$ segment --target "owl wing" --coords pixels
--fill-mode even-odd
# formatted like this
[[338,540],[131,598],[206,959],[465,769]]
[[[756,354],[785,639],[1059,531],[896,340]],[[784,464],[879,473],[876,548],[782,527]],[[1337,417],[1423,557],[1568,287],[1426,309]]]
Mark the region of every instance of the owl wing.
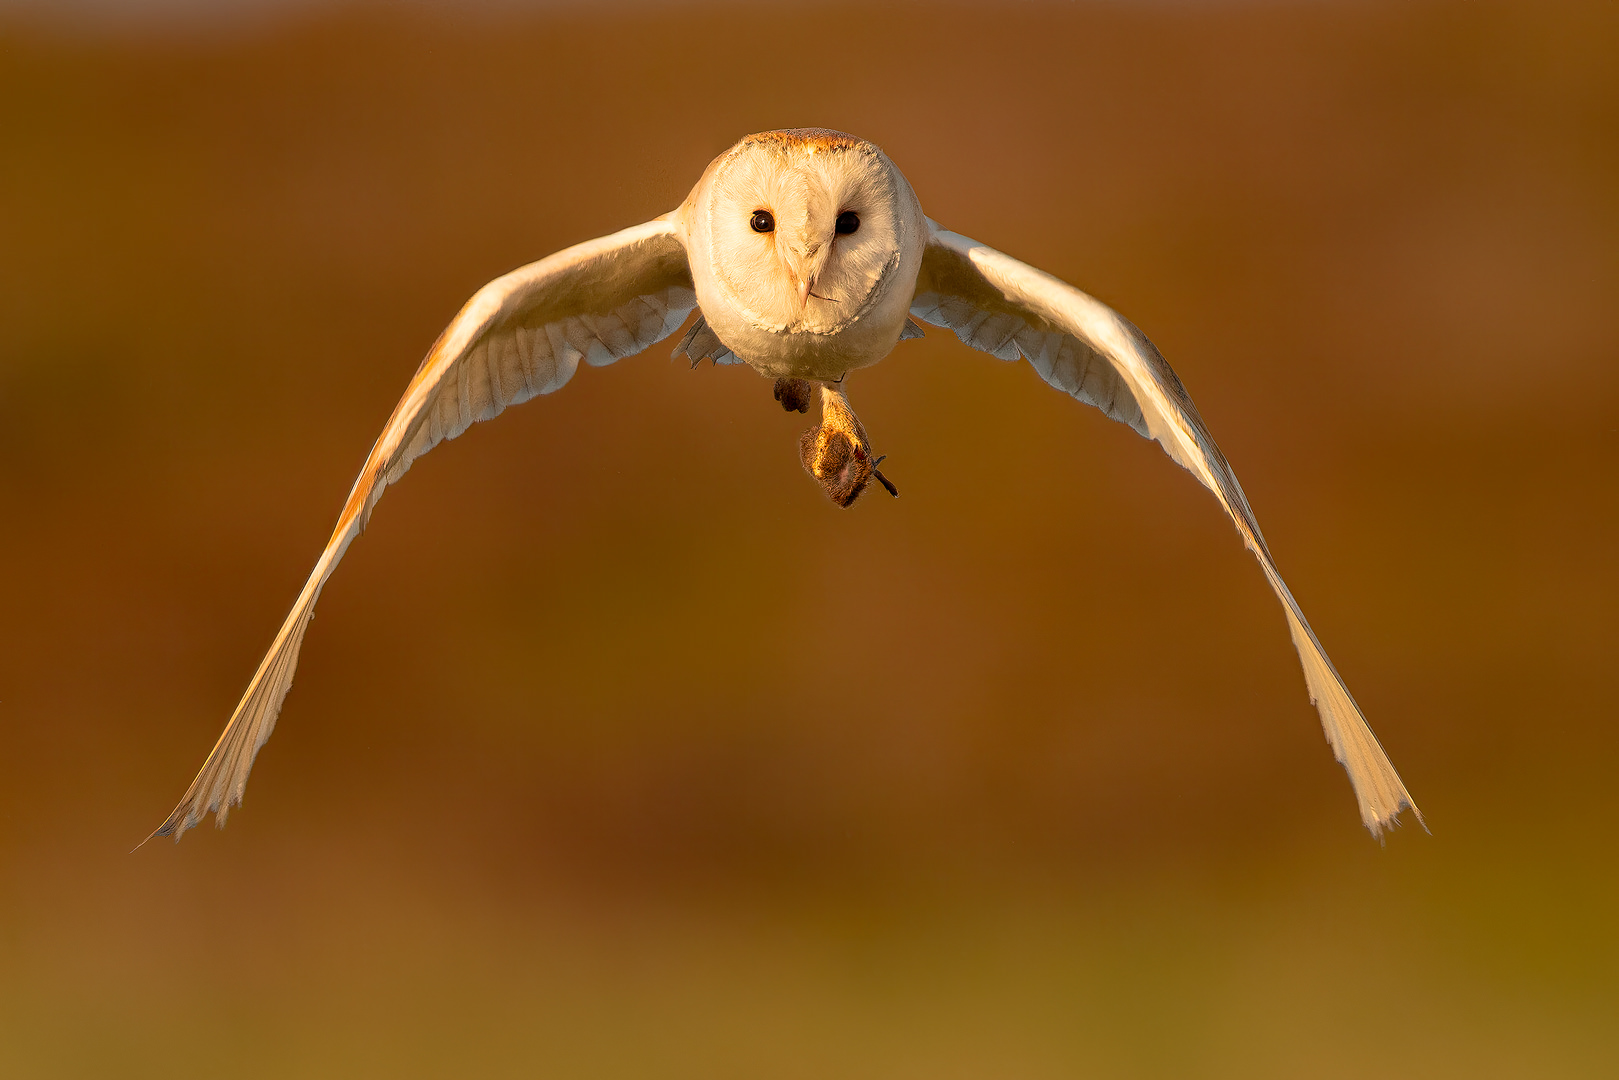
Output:
[[953,330],[963,342],[1009,362],[1025,356],[1046,381],[1159,442],[1172,458],[1195,475],[1220,500],[1283,605],[1312,700],[1318,707],[1327,739],[1350,776],[1364,824],[1377,837],[1405,807],[1422,816],[1279,573],[1237,479],[1182,384],[1158,350],[1134,325],[1091,297],[1052,276],[929,221],[930,232],[911,313],[920,320]]
[[385,487],[401,478],[413,461],[442,441],[456,437],[475,422],[493,418],[509,406],[558,389],[572,378],[580,361],[599,367],[639,352],[674,333],[697,303],[684,247],[672,222],[660,219],[566,249],[494,280],[477,291],[441,334],[414,375],[359,474],[327,546],[215,746],[177,807],[153,835],[182,834],[212,811],[221,827],[232,805],[239,805],[255,755],[270,735],[293,678],[300,648],[321,590],[347,548],[363,530]]

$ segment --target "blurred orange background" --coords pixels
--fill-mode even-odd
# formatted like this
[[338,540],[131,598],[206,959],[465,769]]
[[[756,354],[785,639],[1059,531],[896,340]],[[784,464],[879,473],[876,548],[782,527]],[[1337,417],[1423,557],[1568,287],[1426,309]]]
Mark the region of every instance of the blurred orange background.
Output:
[[[0,569],[8,602],[0,653],[0,1073],[20,1077],[1328,1077],[1565,1077],[1619,1075],[1615,536],[1619,515],[1619,17],[1613,4],[1020,4],[439,9],[321,8],[226,28],[0,20]],[[670,363],[667,346],[599,371],[436,450],[390,493],[324,594],[285,713],[228,828],[128,851],[165,816],[208,751],[324,542],[355,473],[424,350],[469,293],[499,272],[678,205],[708,160],[747,131],[808,124],[854,131],[886,148],[937,220],[1087,288],[1145,329],[1175,365],[1240,476],[1289,581],[1429,820],[1375,843],[1310,708],[1279,606],[1215,502],[1153,444],[936,329],[849,384],[902,496],[835,510],[796,462],[798,429],[751,371]]]

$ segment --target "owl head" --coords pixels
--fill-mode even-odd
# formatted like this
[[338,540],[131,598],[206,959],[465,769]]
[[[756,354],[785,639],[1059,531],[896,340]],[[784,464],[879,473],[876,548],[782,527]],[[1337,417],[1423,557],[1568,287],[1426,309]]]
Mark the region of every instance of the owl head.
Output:
[[850,135],[822,129],[793,129],[746,136],[712,164],[691,201],[696,254],[707,262],[708,286],[722,294],[719,306],[727,307],[758,331],[779,334],[835,335],[868,315],[882,301],[891,283],[905,278],[901,270],[913,248],[919,256],[923,226],[919,203],[903,175],[877,146]]

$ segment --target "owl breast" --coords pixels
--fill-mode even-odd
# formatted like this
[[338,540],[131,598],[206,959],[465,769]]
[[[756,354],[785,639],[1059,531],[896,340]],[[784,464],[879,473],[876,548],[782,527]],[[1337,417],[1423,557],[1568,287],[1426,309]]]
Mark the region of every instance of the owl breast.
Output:
[[[766,324],[709,276],[694,273],[699,306],[712,331],[739,358],[767,377],[836,380],[846,372],[875,365],[892,351],[904,330],[915,288],[915,268],[905,267],[897,253],[884,280],[866,298],[862,308],[851,315],[826,319],[819,327],[813,317],[818,308],[835,307],[838,302],[811,297],[806,305],[812,318],[778,329]],[[910,270],[908,278],[900,277],[904,270]]]

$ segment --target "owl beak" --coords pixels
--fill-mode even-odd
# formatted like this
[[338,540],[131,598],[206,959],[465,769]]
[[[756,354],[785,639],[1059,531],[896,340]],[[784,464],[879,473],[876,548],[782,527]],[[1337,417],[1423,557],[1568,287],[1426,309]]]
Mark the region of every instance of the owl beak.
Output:
[[830,254],[830,246],[822,243],[813,243],[802,248],[793,250],[789,262],[789,269],[798,286],[797,290],[800,311],[804,309]]

